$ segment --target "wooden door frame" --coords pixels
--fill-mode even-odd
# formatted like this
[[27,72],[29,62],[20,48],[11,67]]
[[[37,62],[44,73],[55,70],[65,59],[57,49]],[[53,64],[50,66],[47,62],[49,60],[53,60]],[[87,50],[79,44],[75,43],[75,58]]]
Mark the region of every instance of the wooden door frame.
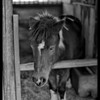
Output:
[[13,33],[13,26],[12,22],[13,24],[12,17],[12,0],[3,0],[2,4],[3,6],[3,15],[2,13],[3,19],[2,23],[3,25],[3,34],[2,32],[3,36],[2,34],[3,42],[3,49],[2,47],[3,51],[3,66],[2,75],[3,73],[2,78],[2,86],[3,84],[2,88],[3,86],[2,90],[3,94],[2,95],[3,100],[16,100],[16,96],[15,85],[15,69],[14,54],[14,47],[13,40],[14,42]]

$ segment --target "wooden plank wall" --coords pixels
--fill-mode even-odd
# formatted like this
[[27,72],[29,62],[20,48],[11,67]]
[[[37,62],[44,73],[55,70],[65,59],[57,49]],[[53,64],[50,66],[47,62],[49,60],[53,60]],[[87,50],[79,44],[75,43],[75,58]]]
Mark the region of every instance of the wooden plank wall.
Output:
[[94,46],[94,57],[96,57],[97,59],[98,55],[98,0],[96,0],[96,1],[95,5],[96,3],[95,10],[96,20],[96,24],[95,28],[96,26],[95,31],[95,36],[94,43],[95,41]]
[[74,15],[80,19],[82,23],[83,29],[82,28],[82,33],[85,38],[85,57],[88,58],[92,58],[93,57],[93,53],[94,41],[95,27],[95,10],[94,6],[83,5],[79,3],[76,3],[72,6],[74,6]]
[[2,93],[3,97],[3,100],[16,100],[15,91],[15,81],[14,66],[15,66],[14,63],[14,53],[13,38],[12,23],[12,0],[3,0],[3,24],[2,22],[3,26],[3,76],[2,81],[3,89],[2,87],[3,95]]
[[96,0],[72,0],[72,2],[76,2],[88,4],[94,5]]

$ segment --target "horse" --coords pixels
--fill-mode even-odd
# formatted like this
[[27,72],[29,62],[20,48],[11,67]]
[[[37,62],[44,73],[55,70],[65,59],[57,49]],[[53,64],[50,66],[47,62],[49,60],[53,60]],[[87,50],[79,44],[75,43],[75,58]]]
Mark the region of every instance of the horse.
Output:
[[[59,97],[60,99],[64,99],[66,84],[66,80],[67,82],[70,76],[70,69],[52,69],[54,64],[59,61],[66,60],[77,59],[82,58],[83,50],[82,46],[83,44],[83,38],[81,32],[81,27],[82,29],[80,22],[76,17],[68,16],[62,16],[62,18],[59,18],[52,15],[47,12],[43,12],[45,13],[39,14],[35,17],[30,17],[29,22],[29,27],[30,33],[29,42],[34,58],[34,72],[32,78],[34,84],[39,87],[43,87],[48,81],[49,84],[51,93],[58,94],[58,92],[60,96]],[[59,80],[57,83],[57,74],[59,76]]]

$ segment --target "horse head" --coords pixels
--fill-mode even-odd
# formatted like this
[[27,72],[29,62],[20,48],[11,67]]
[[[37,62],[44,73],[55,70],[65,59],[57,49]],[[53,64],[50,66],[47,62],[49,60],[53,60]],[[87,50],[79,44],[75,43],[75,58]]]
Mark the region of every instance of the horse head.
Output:
[[63,27],[64,22],[63,20],[59,20],[56,18],[46,13],[47,14],[43,14],[33,18],[30,18],[30,22],[29,23],[30,27],[30,31],[31,33],[29,41],[30,41],[30,46],[31,46],[34,58],[34,70],[33,81],[37,86],[41,87],[45,85],[47,83],[51,69],[52,69],[53,65],[57,60],[60,54],[59,47],[60,46],[62,45],[59,34],[59,32],[60,34]]

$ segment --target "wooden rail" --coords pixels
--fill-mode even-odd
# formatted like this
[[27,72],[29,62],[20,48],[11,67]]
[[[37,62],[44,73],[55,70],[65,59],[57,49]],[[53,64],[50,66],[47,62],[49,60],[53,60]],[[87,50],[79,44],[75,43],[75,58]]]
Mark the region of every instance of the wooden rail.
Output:
[[93,7],[94,8],[96,6],[89,4],[87,4],[78,2],[74,2],[71,4],[75,4],[88,7]]
[[[83,60],[71,60],[63,61],[56,63],[55,63],[53,68],[56,69],[66,68],[70,68],[83,67],[88,67],[97,66],[97,59],[85,59]],[[23,71],[34,70],[34,63],[29,63],[25,64],[20,64],[20,70]]]

